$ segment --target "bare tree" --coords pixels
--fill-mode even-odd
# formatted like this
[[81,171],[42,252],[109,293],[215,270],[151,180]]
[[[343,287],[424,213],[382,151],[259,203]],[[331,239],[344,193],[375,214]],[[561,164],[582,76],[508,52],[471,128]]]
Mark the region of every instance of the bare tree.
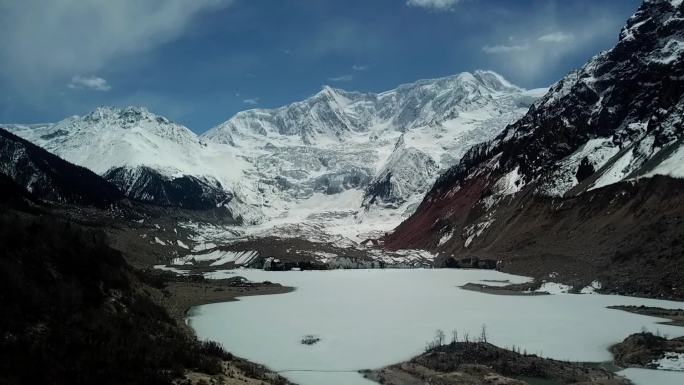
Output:
[[452,344],[456,344],[458,341],[458,333],[456,329],[453,329],[452,332]]
[[426,344],[425,351],[427,352],[434,349],[444,345],[445,340],[446,336],[443,330],[439,329],[435,330],[435,335],[434,339]]
[[435,341],[437,344],[437,346],[442,346],[444,345],[445,337],[446,337],[444,331],[441,329],[437,329],[435,335]]
[[479,340],[479,342],[486,343],[487,341],[487,332],[486,325],[484,324],[482,325],[481,334]]

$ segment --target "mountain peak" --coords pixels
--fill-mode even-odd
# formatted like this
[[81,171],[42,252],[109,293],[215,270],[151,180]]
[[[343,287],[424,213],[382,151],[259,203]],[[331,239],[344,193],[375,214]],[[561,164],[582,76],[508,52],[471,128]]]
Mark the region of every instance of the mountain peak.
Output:
[[514,85],[507,80],[501,75],[493,71],[489,70],[477,70],[472,74],[478,81],[490,88],[497,91],[521,91],[522,89]]
[[151,121],[155,121],[161,124],[170,124],[171,122],[166,118],[155,114],[151,112],[146,108],[141,106],[127,106],[123,107],[109,106],[100,106],[82,118],[87,121],[94,122],[109,120],[117,120],[129,124],[139,122],[144,120]]
[[[511,111],[533,102],[531,95],[523,95],[524,90],[513,85],[496,72],[480,70],[473,73],[467,72],[441,78],[420,80],[400,85],[394,89],[379,93],[346,91],[327,85],[310,98],[275,109],[250,110],[238,113],[229,120],[206,132],[203,136],[206,140],[236,145],[246,138],[287,136],[300,138],[303,143],[310,144],[319,140],[332,143],[342,141],[354,132],[359,133],[381,126],[393,131],[404,132],[409,129],[434,125],[457,117],[461,112],[482,109],[493,111]],[[506,94],[511,94],[506,98],[497,97]]]
[[333,87],[328,85],[323,85],[321,91],[320,90],[319,94],[335,94],[339,93],[339,91]]

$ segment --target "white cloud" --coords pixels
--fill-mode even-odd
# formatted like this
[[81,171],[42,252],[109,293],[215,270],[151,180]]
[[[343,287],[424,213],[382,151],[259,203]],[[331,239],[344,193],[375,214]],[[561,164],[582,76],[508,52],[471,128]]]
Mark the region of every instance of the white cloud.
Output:
[[486,44],[481,47],[482,53],[491,58],[485,62],[484,66],[507,71],[514,74],[519,79],[528,81],[539,78],[541,73],[548,73],[550,68],[554,68],[578,53],[586,54],[586,48],[594,43],[598,37],[614,34],[618,31],[623,22],[620,17],[607,12],[595,11],[592,17],[564,19],[556,13],[554,8],[548,8],[529,19],[507,25],[498,24],[491,26],[499,38]]
[[453,8],[453,6],[460,2],[460,0],[407,0],[406,4],[409,6],[419,7],[436,10],[447,10]]
[[259,98],[247,98],[249,99],[244,99],[243,102],[245,104],[253,106],[258,104],[259,102]]
[[334,82],[348,82],[353,80],[355,76],[348,74],[347,75],[343,75],[335,77],[331,77],[327,79]]
[[106,79],[94,75],[88,76],[77,75],[72,78],[70,82],[67,86],[72,89],[89,89],[99,91],[109,91],[111,88]]
[[574,35],[570,33],[558,32],[554,32],[547,34],[543,35],[538,38],[538,41],[548,43],[560,43],[572,41],[574,39]]
[[20,1],[0,1],[0,62],[0,74],[14,81],[20,86],[44,87],[67,80],[75,73],[97,73],[114,60],[134,54],[139,54],[174,39],[183,33],[189,24],[199,13],[229,4],[233,0],[115,0],[24,0]]
[[367,65],[353,65],[352,68],[355,71],[365,71],[369,69],[370,67]]
[[488,54],[495,54],[516,52],[528,50],[530,49],[530,43],[521,43],[523,44],[499,45],[486,45],[482,47],[483,51]]

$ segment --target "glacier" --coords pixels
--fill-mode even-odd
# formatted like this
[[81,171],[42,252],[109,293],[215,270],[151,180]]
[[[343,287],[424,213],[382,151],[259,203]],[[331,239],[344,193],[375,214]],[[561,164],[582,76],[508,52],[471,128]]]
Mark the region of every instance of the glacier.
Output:
[[326,86],[310,98],[275,109],[255,109],[243,111],[199,136],[189,129],[140,107],[101,107],[83,117],[73,116],[53,124],[23,125],[17,124],[1,126],[67,160],[103,175],[131,198],[160,205],[197,209],[224,206],[236,221],[231,233],[257,235],[265,232],[285,236],[311,236],[311,231],[342,237],[358,242],[390,230],[411,214],[439,174],[456,163],[470,146],[493,138],[509,124],[521,117],[547,89],[526,90],[516,86],[492,71],[474,71],[436,79],[422,80],[379,93],[350,92]]

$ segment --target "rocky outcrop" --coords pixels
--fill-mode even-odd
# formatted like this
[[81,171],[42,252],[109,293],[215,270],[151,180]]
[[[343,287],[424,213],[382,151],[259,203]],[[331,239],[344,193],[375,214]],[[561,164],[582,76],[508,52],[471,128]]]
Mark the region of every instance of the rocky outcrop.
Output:
[[388,385],[413,385],[430,383],[448,385],[525,385],[534,381],[541,383],[599,385],[615,385],[628,384],[628,381],[604,369],[586,364],[565,362],[540,357],[533,354],[500,348],[484,341],[474,342],[465,342],[439,343],[422,354],[406,362],[371,371],[364,372],[366,378]]
[[184,175],[177,177],[167,176],[149,167],[139,166],[135,168],[119,167],[113,168],[106,172],[103,177],[122,191],[127,197],[155,205],[177,207],[194,210],[209,210],[228,202],[233,197],[217,181],[205,178]]
[[[631,335],[622,342],[611,347],[610,349],[614,356],[615,363],[620,366],[625,367],[635,367],[655,369],[684,370],[684,337],[670,339],[645,332]],[[677,367],[669,367],[668,364],[672,365]]]

